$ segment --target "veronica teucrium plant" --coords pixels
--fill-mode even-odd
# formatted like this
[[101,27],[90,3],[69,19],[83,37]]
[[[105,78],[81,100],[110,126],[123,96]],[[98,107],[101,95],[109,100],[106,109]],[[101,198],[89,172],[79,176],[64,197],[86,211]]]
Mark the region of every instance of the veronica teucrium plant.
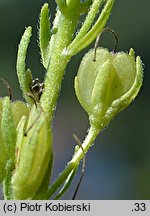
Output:
[[[91,44],[102,31],[111,13],[114,2],[114,0],[56,0],[57,5],[56,14],[53,24],[50,23],[49,14],[49,5],[46,3],[42,6],[39,24],[38,40],[40,49],[43,70],[46,71],[44,83],[40,83],[32,78],[32,72],[26,65],[26,56],[28,47],[32,33],[32,29],[30,26],[26,28],[19,45],[16,65],[18,78],[20,86],[25,102],[17,101],[13,101],[8,96],[0,99],[0,119],[1,123],[0,134],[0,180],[3,184],[3,189],[4,199],[20,199],[60,199],[69,187],[77,171],[80,162],[93,143],[99,133],[104,127],[108,125],[114,116],[129,105],[137,95],[142,84],[143,69],[140,57],[135,57],[134,49],[130,49],[129,53],[119,52],[110,52],[105,48],[100,48],[92,49],[86,53],[82,60],[77,74],[75,78],[75,90],[78,100],[89,116],[89,121],[90,127],[84,141],[79,145],[75,146],[75,151],[70,161],[53,183],[50,183],[53,164],[52,129],[52,123],[60,89],[65,70],[68,63],[72,57]],[[77,29],[78,23],[82,14],[86,15],[84,20],[80,29]]]

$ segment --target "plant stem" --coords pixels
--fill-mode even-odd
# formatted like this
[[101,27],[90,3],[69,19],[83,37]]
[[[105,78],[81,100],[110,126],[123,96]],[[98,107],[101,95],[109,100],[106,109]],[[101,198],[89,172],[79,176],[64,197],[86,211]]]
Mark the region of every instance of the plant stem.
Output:
[[100,130],[96,128],[91,126],[85,139],[82,145],[83,149],[81,148],[75,153],[73,157],[64,170],[58,177],[56,180],[51,186],[48,191],[46,195],[46,199],[49,199],[58,189],[63,183],[66,179],[72,170],[74,170],[79,164],[79,163],[83,158],[85,154],[89,149],[92,145],[98,134]]
[[50,56],[50,61],[49,66],[47,70],[47,74],[45,80],[45,88],[41,98],[41,104],[45,112],[48,114],[50,121],[52,120],[57,101],[58,96],[59,94],[60,88],[64,73],[66,67],[69,60],[68,56],[66,56],[64,51],[66,47],[71,43],[72,37],[74,33],[78,18],[79,17],[76,17],[72,19],[65,17],[61,14],[59,20],[58,26],[58,30],[55,36],[55,40],[53,41],[54,40],[50,41],[53,43],[52,46],[53,49]]

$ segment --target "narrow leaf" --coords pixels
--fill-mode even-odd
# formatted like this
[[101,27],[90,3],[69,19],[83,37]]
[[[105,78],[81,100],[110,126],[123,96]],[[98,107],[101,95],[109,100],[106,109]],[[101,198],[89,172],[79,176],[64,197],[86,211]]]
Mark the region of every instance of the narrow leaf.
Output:
[[65,182],[63,186],[60,190],[59,192],[54,199],[55,200],[56,200],[60,199],[67,190],[71,184],[72,180],[73,180],[75,175],[77,171],[77,168],[79,167],[77,167],[73,170],[72,171],[68,176],[68,177]]
[[49,11],[48,5],[49,4],[45,3],[42,8],[41,11],[40,17],[40,21],[39,38],[39,43],[41,54],[42,59],[42,63],[45,68],[47,68],[47,64],[46,60],[47,54],[47,47],[48,47],[51,35],[50,34],[50,28]]
[[89,32],[75,44],[71,46],[71,44],[68,48],[68,55],[71,56],[75,55],[76,54],[80,51],[85,48],[93,42],[94,40],[102,30],[106,23],[110,15],[114,2],[114,0],[108,0],[101,13],[101,14],[94,25],[91,30],[87,31]]
[[69,49],[70,49],[77,43],[78,43],[79,40],[82,39],[89,30],[90,29],[93,22],[97,14],[99,9],[102,2],[102,0],[95,0],[92,5],[90,10],[82,26],[77,35],[73,41],[68,48]]
[[27,76],[26,71],[26,58],[27,50],[30,40],[30,38],[32,33],[32,29],[31,27],[27,27],[23,35],[20,43],[19,46],[17,58],[17,73],[19,81],[20,87],[22,91],[24,97],[27,102],[32,105],[33,103],[32,99],[29,98],[27,94],[28,92],[29,94],[30,90]]

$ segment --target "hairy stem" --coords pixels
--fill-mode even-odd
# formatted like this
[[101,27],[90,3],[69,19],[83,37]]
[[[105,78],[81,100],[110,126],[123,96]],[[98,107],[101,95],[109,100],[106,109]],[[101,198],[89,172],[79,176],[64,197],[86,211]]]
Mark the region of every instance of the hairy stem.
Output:
[[58,96],[59,94],[60,88],[64,73],[66,67],[69,60],[69,59],[65,54],[65,49],[70,43],[72,39],[72,37],[74,33],[77,22],[77,18],[71,19],[69,19],[65,17],[61,14],[61,16],[59,20],[58,29],[58,30],[55,36],[55,43],[53,44],[53,48],[52,52],[50,56],[49,65],[47,70],[47,74],[45,80],[45,88],[41,98],[41,104],[44,110],[48,114],[50,121],[52,120],[57,101]]

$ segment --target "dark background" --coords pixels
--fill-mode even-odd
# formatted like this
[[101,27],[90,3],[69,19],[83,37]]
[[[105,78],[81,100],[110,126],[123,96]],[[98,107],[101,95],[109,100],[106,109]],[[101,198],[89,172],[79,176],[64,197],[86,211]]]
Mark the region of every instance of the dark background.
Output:
[[[150,120],[149,108],[150,104],[150,96],[149,98],[150,85],[150,1],[146,0],[134,0],[130,1],[122,0],[116,2],[107,26],[114,29],[118,35],[119,39],[118,51],[128,51],[130,47],[134,48],[137,54],[141,56],[144,66],[144,84],[136,100],[125,110],[116,116],[107,129],[98,136],[93,146],[88,153],[86,157],[86,169],[83,181],[78,194],[77,199],[150,199],[150,128],[149,124]],[[44,78],[44,71],[40,62],[39,50],[37,44],[37,32],[38,20],[40,9],[45,0],[0,0],[0,76],[6,79],[11,86],[13,93],[15,99],[22,99],[16,74],[16,57],[18,44],[25,27],[31,25],[33,28],[33,36],[30,45],[27,61],[28,66],[32,69],[35,77]],[[66,162],[70,160],[76,143],[73,139],[72,134],[75,133],[83,140],[88,128],[88,119],[86,114],[79,104],[74,93],[73,83],[82,54],[75,56],[69,64],[65,75],[54,121],[54,151],[55,159],[53,180],[65,166]],[[100,41],[101,46],[108,47],[112,51],[114,44],[113,36],[108,33],[104,33]],[[66,199],[71,199],[73,193],[79,176],[77,175],[70,189],[63,198]],[[7,95],[7,90],[1,82],[0,87],[0,96]],[[50,5],[52,15],[51,20],[54,18],[55,1],[51,0]]]

